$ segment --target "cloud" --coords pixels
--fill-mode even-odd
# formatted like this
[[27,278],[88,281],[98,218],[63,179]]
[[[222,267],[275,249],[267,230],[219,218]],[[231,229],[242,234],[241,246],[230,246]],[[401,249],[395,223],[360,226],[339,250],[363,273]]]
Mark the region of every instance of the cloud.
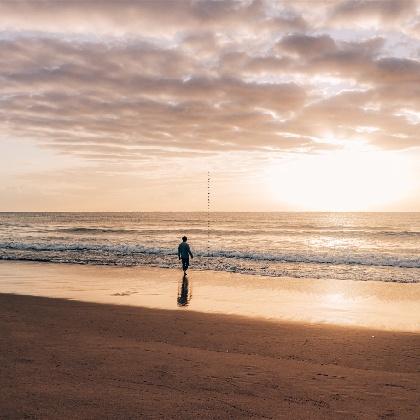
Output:
[[[92,33],[122,35],[131,34],[162,35],[162,27],[169,36],[186,28],[199,30],[203,27],[214,29],[222,29],[225,25],[236,24],[247,26],[265,18],[265,11],[264,2],[259,0],[249,1],[230,1],[180,0],[175,2],[171,0],[159,0],[138,2],[130,0],[98,0],[93,2],[80,0],[68,2],[57,2],[53,0],[40,0],[36,2],[29,0],[23,0],[15,2],[0,2],[0,28],[7,30],[54,32]],[[290,17],[277,19],[278,25],[303,24],[302,19]],[[31,19],[24,18],[31,15]],[[269,24],[275,24],[274,20]]]
[[306,34],[299,33],[286,36],[279,42],[278,46],[287,52],[295,53],[301,56],[309,56],[323,54],[332,52],[336,49],[336,45],[334,41],[331,37],[327,35],[313,36],[306,35]]
[[335,20],[342,21],[350,19],[368,20],[374,18],[381,22],[393,22],[397,20],[411,16],[416,12],[416,2],[413,0],[402,0],[398,1],[390,0],[345,0],[337,4],[332,11],[332,18]]
[[[0,3],[0,81],[0,128],[3,136],[33,141],[57,152],[88,160],[153,162],[157,159],[202,158],[228,152],[237,153],[315,153],[353,141],[364,141],[376,147],[401,149],[420,145],[417,136],[418,123],[401,115],[401,109],[420,110],[420,62],[404,49],[391,49],[393,36],[403,30],[392,24],[415,13],[414,2],[320,2],[321,18],[317,22],[306,13],[303,3],[285,2],[281,4],[263,1],[180,1],[124,2],[107,1],[87,2],[24,1]],[[367,16],[377,16],[386,23],[384,31],[360,29],[357,24]],[[350,35],[337,29],[336,22],[342,18],[356,25]],[[413,50],[417,42],[415,38],[406,38]],[[336,142],[325,141],[325,137],[336,137]]]

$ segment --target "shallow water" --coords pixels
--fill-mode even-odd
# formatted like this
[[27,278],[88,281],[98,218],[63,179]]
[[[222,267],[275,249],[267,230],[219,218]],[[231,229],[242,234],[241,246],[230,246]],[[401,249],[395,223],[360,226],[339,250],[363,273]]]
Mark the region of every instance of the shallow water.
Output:
[[201,270],[212,270],[278,277],[312,278],[411,283],[420,281],[420,213],[211,213],[209,221],[206,213],[0,213],[0,259],[104,265],[178,267],[176,249],[182,235],[186,234],[196,257],[193,261],[193,268]]
[[366,281],[303,279],[283,278],[281,282],[273,282],[271,278],[255,275],[251,276],[234,273],[203,271],[191,271],[187,278],[183,277],[181,270],[172,270],[148,267],[124,267],[90,266],[18,262],[0,262],[0,293],[13,293],[81,300],[88,301],[174,310],[229,314],[285,321],[331,324],[399,331],[420,332],[420,284],[403,284]]

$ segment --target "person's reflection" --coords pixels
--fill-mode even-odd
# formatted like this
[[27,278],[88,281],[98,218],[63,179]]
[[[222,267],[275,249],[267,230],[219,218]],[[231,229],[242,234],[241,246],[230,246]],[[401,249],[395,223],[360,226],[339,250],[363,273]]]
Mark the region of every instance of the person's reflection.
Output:
[[189,303],[192,297],[191,290],[189,286],[189,282],[188,277],[185,273],[182,279],[182,284],[181,282],[178,291],[177,302],[178,306],[188,306]]

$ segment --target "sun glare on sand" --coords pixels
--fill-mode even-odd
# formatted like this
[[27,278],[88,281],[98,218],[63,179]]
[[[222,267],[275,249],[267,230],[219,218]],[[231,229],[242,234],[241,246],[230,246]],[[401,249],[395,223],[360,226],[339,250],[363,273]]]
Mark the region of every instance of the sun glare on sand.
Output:
[[408,157],[401,154],[375,150],[342,150],[328,153],[308,155],[276,162],[269,168],[267,181],[271,193],[277,200],[298,207],[302,210],[315,211],[363,211],[374,210],[382,206],[396,202],[407,196],[414,189],[411,171],[411,162]]

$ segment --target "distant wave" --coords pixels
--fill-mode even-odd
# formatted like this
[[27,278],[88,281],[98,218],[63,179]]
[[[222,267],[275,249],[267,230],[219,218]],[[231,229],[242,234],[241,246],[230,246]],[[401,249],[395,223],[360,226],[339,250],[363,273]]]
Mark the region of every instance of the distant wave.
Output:
[[176,253],[173,249],[155,248],[146,247],[139,245],[126,245],[122,244],[116,245],[99,244],[77,243],[33,243],[11,242],[0,242],[0,249],[7,249],[35,251],[59,251],[63,252],[82,251],[105,252],[113,252],[119,254],[124,254],[129,255],[137,253],[170,255]]
[[[349,252],[321,253],[287,253],[283,252],[273,253],[259,253],[218,249],[220,250],[211,250],[210,257],[214,258],[235,259],[242,260],[276,262],[345,265],[375,266],[409,268],[420,268],[420,257],[414,256],[399,257],[395,255],[373,253],[353,254]],[[141,245],[75,243],[40,243],[18,242],[0,242],[0,259],[8,259],[4,252],[11,251],[26,251],[48,253],[61,253],[70,259],[73,253],[80,253],[86,256],[86,260],[90,260],[89,255],[95,256],[95,260],[102,258],[106,261],[112,256],[122,258],[127,257],[132,264],[131,257],[141,255],[176,256],[176,250],[170,248],[152,247]],[[207,257],[207,251],[198,250],[194,253],[199,257]],[[80,261],[80,255],[77,260]]]
[[[43,231],[50,232],[54,231],[56,232],[79,233],[93,234],[97,233],[102,234],[102,233],[107,234],[149,234],[167,232],[168,230],[167,228],[157,229],[120,229],[108,227],[70,227],[66,228],[57,228],[49,230],[49,229]],[[183,234],[187,232],[190,234],[207,232],[207,230],[192,228],[194,229],[171,229],[170,232],[176,233]]]
[[55,231],[59,232],[80,233],[122,233],[139,232],[133,229],[120,229],[110,228],[88,227],[70,227],[68,228],[62,228],[52,229]]
[[[259,229],[250,227],[246,229],[218,229],[214,226],[211,230],[212,234],[218,236],[226,236],[230,235],[241,236],[259,235],[264,236],[268,235],[285,236],[302,236],[310,234],[318,233],[323,236],[348,237],[363,237],[367,236],[376,237],[384,236],[395,237],[411,237],[415,238],[420,237],[420,231],[369,229],[359,229],[349,228],[331,229],[331,227],[320,227],[309,229],[302,227],[293,229],[287,228]],[[123,229],[108,227],[59,227],[61,228],[41,229],[42,232],[60,232],[72,234],[140,234],[145,235],[160,234],[163,232],[168,232],[181,235],[185,233],[192,235],[207,234],[207,228],[195,228],[181,229],[177,228],[147,229],[142,228],[136,229]]]

